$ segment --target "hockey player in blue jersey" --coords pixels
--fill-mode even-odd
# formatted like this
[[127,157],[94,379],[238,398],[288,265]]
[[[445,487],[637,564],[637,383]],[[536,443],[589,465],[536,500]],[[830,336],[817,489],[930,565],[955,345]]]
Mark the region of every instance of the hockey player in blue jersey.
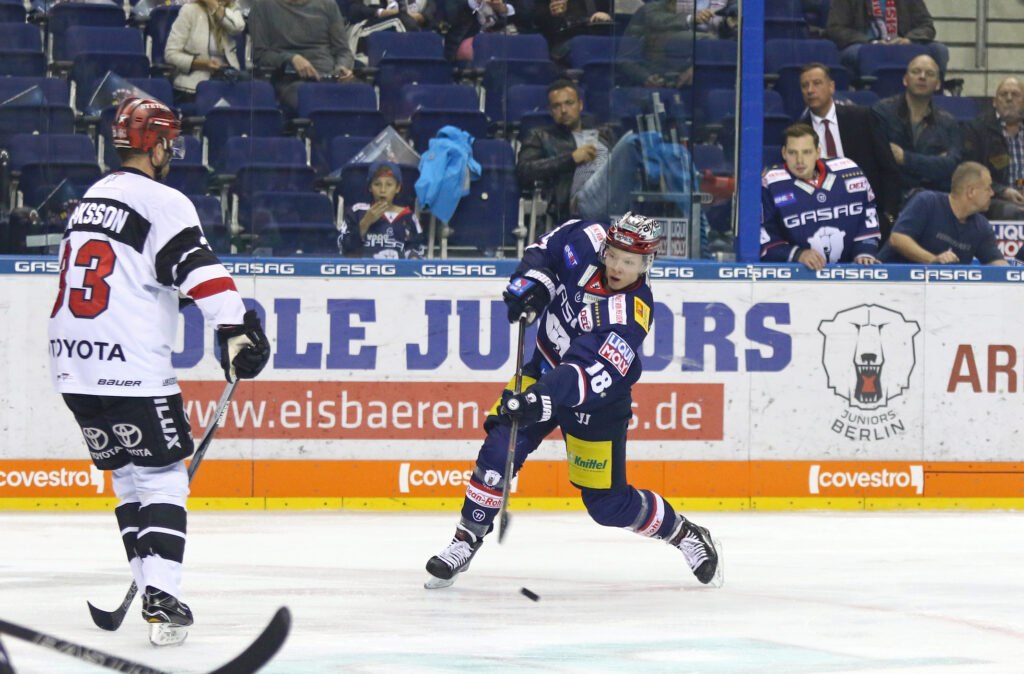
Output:
[[[631,388],[642,372],[640,348],[651,326],[653,298],[647,274],[661,239],[659,223],[649,218],[628,213],[612,226],[584,220],[570,220],[528,247],[504,294],[510,322],[539,320],[535,352],[523,368],[522,393],[513,395],[512,382],[491,410],[484,427],[487,432],[467,490],[456,532],[450,544],[427,562],[428,589],[450,586],[459,573],[466,570],[501,508],[505,479],[512,479],[528,456],[555,427],[561,430],[567,451],[568,475],[592,518],[601,525],[626,528],[643,536],[664,540],[682,551],[689,566],[700,582],[710,583],[719,568],[719,552],[708,531],[683,517],[657,492],[632,487],[626,480],[626,433],[632,414]],[[504,475],[513,414],[519,422],[512,475]]]
[[878,264],[877,254],[881,236],[873,191],[867,179],[856,163],[847,158],[821,159],[817,133],[807,124],[795,124],[785,129],[782,155],[786,164],[766,169],[762,178],[761,260],[768,262],[800,262],[810,269],[818,270],[831,263]]

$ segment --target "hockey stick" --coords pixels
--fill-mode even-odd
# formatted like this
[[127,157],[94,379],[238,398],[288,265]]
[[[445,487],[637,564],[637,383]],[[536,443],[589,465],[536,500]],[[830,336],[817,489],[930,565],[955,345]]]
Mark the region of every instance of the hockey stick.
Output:
[[15,671],[7,653],[3,645],[2,641],[0,641],[0,674],[15,674]]
[[[510,497],[510,487],[512,480],[512,475],[519,424],[518,418],[513,418],[511,426],[509,445],[505,463],[502,503],[499,512],[499,521],[498,540],[499,544],[503,543],[509,523],[508,510],[508,504]],[[522,315],[518,321],[518,340],[514,389],[514,394],[519,394],[522,388],[523,364],[525,344],[526,319]]]
[[[82,645],[5,621],[0,620],[0,632],[90,663],[127,674],[170,674],[161,670]],[[280,607],[263,631],[243,652],[227,663],[208,674],[250,674],[259,670],[277,653],[288,635],[291,624],[291,616],[288,607]]]
[[[218,403],[211,421],[204,434],[199,446],[195,452],[188,468],[188,478],[191,482],[212,440],[220,419],[224,413],[238,383],[237,379],[226,386]],[[120,606],[112,611],[105,611],[87,602],[93,622],[102,629],[109,631],[118,630],[139,588],[134,579]]]

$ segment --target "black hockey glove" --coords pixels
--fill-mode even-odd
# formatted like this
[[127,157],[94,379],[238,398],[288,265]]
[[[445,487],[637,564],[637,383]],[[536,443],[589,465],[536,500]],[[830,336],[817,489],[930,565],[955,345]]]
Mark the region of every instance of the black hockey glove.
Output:
[[223,325],[218,327],[217,336],[220,349],[221,365],[228,383],[239,379],[250,379],[256,377],[268,362],[270,355],[270,346],[262,327],[258,316],[254,310],[249,310],[244,314],[243,325]]
[[554,404],[547,386],[538,382],[521,393],[511,395],[505,399],[499,412],[500,416],[511,419],[518,419],[521,426],[526,426],[550,420],[554,412]]
[[521,316],[525,316],[528,325],[534,322],[551,300],[555,290],[554,274],[546,269],[531,269],[521,276],[513,276],[503,294],[503,299],[508,308],[508,318],[511,323],[516,323]]

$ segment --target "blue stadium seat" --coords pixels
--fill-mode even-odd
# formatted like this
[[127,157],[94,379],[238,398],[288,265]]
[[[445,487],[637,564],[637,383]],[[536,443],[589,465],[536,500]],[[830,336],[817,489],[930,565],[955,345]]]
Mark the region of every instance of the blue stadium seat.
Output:
[[470,183],[470,193],[462,198],[447,225],[450,232],[446,238],[446,246],[471,249],[476,254],[492,255],[499,249],[512,245],[512,230],[518,226],[520,191],[513,170],[489,168],[482,169],[480,178]]
[[478,98],[475,89],[468,85],[407,85],[402,88],[396,117],[403,120],[410,119],[409,134],[414,148],[420,152],[426,149],[430,140],[442,126],[449,125],[455,126],[477,137],[483,137],[487,135],[488,128],[486,116],[480,111]]
[[331,139],[328,145],[327,162],[326,166],[328,171],[332,172],[340,169],[350,162],[355,155],[359,153],[362,149],[375,138],[371,136],[338,136]]
[[53,190],[65,180],[74,185],[80,193],[101,176],[101,171],[96,161],[96,149],[89,137],[78,133],[37,135],[33,134],[16,134],[10,140],[11,169],[16,178],[16,188],[22,197],[14,199],[16,204],[34,207],[39,206]]
[[[66,80],[58,78],[27,76],[12,76],[8,77],[0,77],[0,104],[11,99],[23,94],[29,94],[19,99],[26,102],[32,101],[36,104],[63,105],[70,105],[70,89]],[[38,92],[28,92],[34,87],[38,87]]]
[[440,34],[431,31],[411,32],[377,31],[367,36],[367,48],[368,66],[377,67],[384,62],[394,60],[406,61],[419,59],[428,60],[444,59],[444,46],[443,39]]
[[377,96],[372,85],[365,83],[343,84],[321,83],[305,83],[298,88],[298,117],[310,120],[310,125],[306,135],[309,141],[312,164],[320,170],[326,170],[328,163],[328,143],[337,136],[374,136],[386,127],[385,119],[378,109]]
[[[277,105],[271,85],[263,81],[229,83],[224,81],[207,80],[197,84],[196,109],[203,116],[202,135],[206,146],[207,164],[218,172],[223,169],[224,156],[223,149],[228,138],[239,136],[268,137],[280,135],[284,122],[283,116]],[[217,105],[221,101],[226,101],[228,105]]]
[[0,0],[0,23],[24,23],[26,18],[26,14],[24,6],[21,0]]
[[919,44],[899,45],[887,45],[863,44],[858,51],[858,69],[861,77],[875,77],[869,88],[883,98],[902,92],[904,88],[902,80],[910,61],[919,55],[928,53],[927,47]]
[[503,139],[493,139],[479,138],[474,141],[472,149],[473,157],[480,165],[482,169],[515,171],[515,151],[509,142]]
[[334,211],[330,198],[323,194],[314,192],[261,192],[240,201],[238,220],[242,232],[254,238],[254,248],[271,248],[274,255],[289,256],[337,256],[337,231],[334,218]]
[[226,225],[221,203],[218,197],[201,193],[197,194],[185,193],[195,207],[205,236],[214,252],[224,255],[231,253],[230,233]]
[[146,56],[141,32],[135,28],[117,27],[71,26],[65,33],[64,55],[71,62],[70,79],[76,86],[76,108],[81,111],[92,95],[90,85],[109,71],[127,78],[146,78],[149,74],[150,64]]
[[731,40],[704,39],[696,41],[693,49],[694,71],[693,85],[696,90],[707,90],[717,88],[726,88],[735,86],[738,58],[736,42]]
[[293,137],[267,138],[234,137],[227,140],[224,150],[225,155],[224,172],[235,176],[231,191],[242,194],[269,191],[312,191],[315,172],[307,163],[306,150],[302,141]]
[[51,6],[47,14],[47,29],[49,40],[48,53],[52,61],[71,61],[64,51],[66,31],[73,27],[89,26],[96,27],[125,27],[126,17],[120,4],[109,3],[63,2]]
[[591,36],[585,35],[573,37],[569,42],[568,61],[571,68],[583,70],[585,66],[595,63],[613,63],[624,58],[642,58],[643,48],[642,43],[639,39],[632,37]]
[[24,23],[0,23],[0,76],[44,76],[46,68],[46,59],[43,49],[43,35],[41,30],[36,26]]
[[784,161],[781,154],[782,145],[764,145],[762,152],[762,161],[763,167],[769,167],[775,165],[782,165]]
[[957,120],[964,121],[972,120],[978,116],[978,106],[976,101],[972,97],[966,96],[947,96],[937,95],[932,98],[933,104],[953,115]]
[[5,147],[9,141],[10,137],[19,133],[36,133],[40,134],[59,133],[73,133],[75,124],[75,114],[70,105],[48,105],[44,104],[26,105],[9,105],[0,105],[0,147]]
[[777,74],[778,78],[773,87],[783,96],[786,112],[791,116],[798,116],[804,110],[804,105],[799,81],[802,67],[811,62],[821,63],[829,67],[837,92],[849,89],[852,75],[839,63],[839,51],[831,40],[803,39],[773,39],[765,41],[765,72]]
[[[144,30],[146,41],[146,51],[153,65],[165,63],[164,51],[171,28],[180,10],[180,4],[154,7],[148,17]],[[245,59],[240,59],[241,63]]]
[[550,115],[547,85],[529,84],[518,84],[510,87],[508,96],[506,100],[506,111],[503,116],[507,121],[507,125],[512,128],[517,136],[521,139],[533,127],[539,125],[549,125],[553,123]]

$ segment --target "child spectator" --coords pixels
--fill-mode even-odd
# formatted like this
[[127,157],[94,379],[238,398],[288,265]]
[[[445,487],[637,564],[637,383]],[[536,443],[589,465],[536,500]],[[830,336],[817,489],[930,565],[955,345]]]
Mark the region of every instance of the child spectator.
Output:
[[421,258],[425,251],[425,238],[419,222],[411,208],[393,203],[401,189],[402,179],[400,167],[392,162],[374,162],[368,169],[368,190],[372,196],[372,203],[358,202],[347,208],[338,241],[340,252],[348,256],[384,259]]

